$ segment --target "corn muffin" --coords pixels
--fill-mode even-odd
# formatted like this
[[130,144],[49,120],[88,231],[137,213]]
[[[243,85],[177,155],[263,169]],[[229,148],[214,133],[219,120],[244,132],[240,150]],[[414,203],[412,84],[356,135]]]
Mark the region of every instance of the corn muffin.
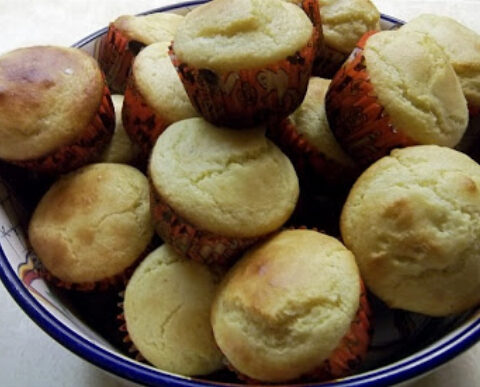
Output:
[[108,33],[100,40],[98,51],[98,59],[101,66],[105,72],[109,86],[113,91],[123,93],[126,85],[126,80],[129,73],[133,60],[140,50],[146,46],[156,42],[167,41],[171,41],[179,25],[183,18],[183,16],[175,14],[162,12],[139,16],[125,15],[119,17],[109,25]]
[[248,251],[227,274],[220,286],[213,304],[211,318],[215,340],[231,366],[240,374],[254,382],[283,382],[317,380],[346,376],[365,355],[369,341],[369,309],[353,254],[334,238],[311,230],[287,230],[279,233]]
[[317,77],[310,78],[305,98],[297,110],[279,124],[270,126],[268,132],[270,136],[290,158],[300,178],[308,185],[323,186],[324,190],[352,183],[356,174],[356,164],[343,150],[337,142],[331,131],[326,117],[324,101],[325,95],[331,81]]
[[147,256],[135,271],[127,285],[123,305],[127,331],[130,339],[143,357],[153,365],[165,371],[187,376],[209,374],[223,367],[223,357],[215,343],[210,322],[210,309],[221,275],[205,265],[184,258],[168,245],[162,245]]
[[122,117],[122,108],[124,100],[124,95],[115,94],[111,96],[115,113],[115,120],[116,124],[113,136],[110,142],[100,157],[100,162],[115,163],[126,163],[124,164],[134,163],[138,156],[140,151],[139,147],[131,141],[124,128]]
[[133,265],[146,249],[154,232],[150,211],[148,182],[146,177],[135,168],[121,164],[98,163],[86,166],[60,178],[41,199],[33,214],[29,225],[28,234],[32,247],[54,283],[60,286],[77,288],[81,290],[90,290],[100,285],[105,287],[119,283],[127,269]]
[[333,79],[327,94],[325,103],[328,121],[335,136],[346,152],[360,164],[365,166],[386,155],[394,148],[420,144],[432,144],[453,147],[461,140],[468,123],[468,113],[467,104],[459,81],[451,64],[443,51],[432,38],[422,33],[406,31],[384,31],[366,34],[359,43],[359,47]]
[[241,128],[249,127],[287,116],[300,104],[305,94],[316,48],[317,33],[307,15],[297,5],[279,0],[214,0],[196,8],[187,14],[176,32],[171,50],[171,56],[192,103],[205,119],[217,125]]
[[96,61],[90,56],[79,49],[53,46],[34,46],[11,51],[0,56],[0,135],[2,139],[0,143],[0,158],[4,160],[29,169],[49,173],[62,173],[75,169],[96,159],[110,140],[114,130],[115,118],[109,91],[105,85],[103,75]]
[[149,169],[152,192],[152,207],[157,233],[184,255],[201,261],[225,263],[236,257],[251,244],[282,226],[294,210],[299,193],[298,180],[293,167],[288,158],[270,141],[266,139],[262,128],[238,131],[214,126],[201,118],[194,118],[173,123],[158,139],[151,155]]
[[464,154],[449,148],[430,145],[423,145],[392,151],[391,155],[383,158],[366,170],[355,184],[345,204],[341,217],[341,234],[346,245],[354,254],[367,287],[390,307],[402,309],[433,316],[443,316],[464,311],[480,303],[480,166]]
[[125,99],[122,113],[125,129],[132,140],[139,145],[144,156],[148,156],[158,136],[171,124],[177,121],[198,116],[188,97],[175,69],[168,55],[169,42],[159,42],[146,47],[135,59],[125,92]]
[[449,58],[452,65],[459,79],[471,112],[478,114],[480,111],[480,35],[451,18],[445,16],[441,16],[429,14],[423,14],[413,19],[401,28],[404,31],[415,31],[428,34],[431,37],[441,46]]
[[380,31],[380,14],[375,5],[369,0],[317,0],[319,4],[321,19],[325,45],[325,49],[320,52],[314,66],[314,74],[327,78],[332,78],[337,71],[353,50],[360,39],[367,31]]

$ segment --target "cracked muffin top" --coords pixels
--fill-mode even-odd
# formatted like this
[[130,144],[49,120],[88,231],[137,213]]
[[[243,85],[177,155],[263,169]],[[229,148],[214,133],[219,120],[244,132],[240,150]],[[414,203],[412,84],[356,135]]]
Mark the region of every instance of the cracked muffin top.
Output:
[[468,113],[467,104],[458,79],[453,68],[444,52],[435,42],[432,38],[422,33],[402,31],[383,31],[370,36],[366,43],[364,51],[365,60],[370,79],[380,103],[385,109],[395,127],[403,132],[418,144],[434,144],[452,147],[458,143],[465,132],[468,122]]
[[135,346],[150,363],[163,370],[184,375],[202,375],[211,373],[223,367],[223,357],[215,343],[210,322],[210,308],[222,274],[216,272],[210,267],[181,256],[169,245],[164,244],[148,255],[135,271],[126,288],[124,303],[124,313],[128,334]]
[[346,245],[355,255],[363,278],[368,288],[391,308],[398,308],[434,316],[442,316],[463,311],[480,303],[480,166],[466,155],[450,148],[426,145],[391,151],[391,155],[380,159],[364,172],[354,185],[348,197],[341,216],[341,234]]
[[152,152],[149,168],[149,174],[155,189],[161,198],[181,216],[198,228],[228,237],[252,237],[264,235],[275,230],[284,224],[294,210],[299,192],[298,179],[290,161],[272,142],[265,138],[263,127],[239,131],[231,129],[216,127],[201,118],[193,118],[175,123],[168,127],[159,138]]
[[174,38],[174,52],[181,61],[198,68],[206,68],[217,71],[232,71],[262,67],[285,59],[305,47],[312,36],[313,26],[304,11],[296,5],[278,0],[216,0],[196,8],[186,15],[179,27]]
[[335,238],[312,230],[284,230],[248,251],[227,274],[221,283],[212,307],[212,324],[215,338],[220,348],[235,369],[245,375],[258,381],[279,382],[294,380],[319,368],[338,346],[348,331],[359,307],[360,291],[360,276],[353,254]]
[[60,178],[43,197],[35,210],[29,225],[29,239],[35,252],[47,270],[55,277],[69,283],[84,283],[101,281],[122,273],[138,259],[145,250],[153,235],[153,225],[150,214],[148,181],[144,175],[135,168],[123,164],[100,163],[87,166]]

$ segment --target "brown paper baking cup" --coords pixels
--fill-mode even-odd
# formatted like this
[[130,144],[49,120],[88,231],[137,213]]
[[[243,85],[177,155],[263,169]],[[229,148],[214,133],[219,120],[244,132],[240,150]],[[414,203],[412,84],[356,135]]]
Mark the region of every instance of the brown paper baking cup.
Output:
[[363,49],[367,40],[376,31],[370,31],[363,36],[355,49],[339,71],[335,74],[325,98],[325,104],[328,121],[332,131],[337,140],[348,154],[362,166],[365,167],[389,153],[392,149],[414,145],[418,144],[407,136],[401,129],[394,126],[384,108],[379,102],[367,70],[363,53]]
[[288,117],[278,124],[270,125],[267,134],[280,148],[290,159],[295,168],[300,179],[308,185],[315,182],[315,186],[321,186],[327,191],[331,189],[340,188],[353,182],[358,173],[355,168],[346,166],[328,157],[309,142],[303,135],[299,133],[296,127]]
[[98,110],[79,137],[71,144],[65,145],[46,155],[35,159],[23,160],[5,160],[11,163],[34,171],[49,174],[56,174],[68,172],[94,161],[99,155],[111,140],[115,127],[115,116],[109,88],[105,85],[100,106]]
[[262,237],[240,238],[226,237],[203,230],[200,230],[177,214],[160,196],[150,181],[150,196],[152,213],[156,231],[163,241],[173,246],[178,253],[193,260],[207,264],[218,264],[223,265],[231,263],[241,255],[245,250],[256,242]]
[[[288,381],[289,383],[296,382],[300,383],[315,382],[320,382],[344,377],[350,375],[355,369],[362,362],[366,355],[369,346],[372,333],[371,322],[371,310],[368,301],[365,287],[361,279],[360,281],[361,290],[359,304],[359,308],[350,326],[350,329],[340,342],[338,346],[327,360],[325,360],[321,366],[297,379]],[[246,375],[241,373],[228,362],[227,363],[228,368],[236,374],[239,379],[249,384],[259,385],[270,384],[251,378]]]
[[123,94],[128,76],[134,59],[137,54],[145,45],[141,42],[129,39],[125,34],[111,22],[107,34],[103,36],[100,42],[98,54],[98,62],[106,75],[107,83],[112,91]]
[[180,60],[175,54],[175,41],[170,47],[169,54],[191,101],[193,105],[205,119],[216,125],[237,128],[245,128],[285,118],[299,106],[305,95],[315,54],[317,50],[316,42],[318,33],[315,29],[310,39],[304,48],[283,60],[261,68],[225,72],[223,73],[204,68],[196,68]]
[[123,291],[118,293],[119,301],[117,305],[120,309],[120,313],[116,317],[119,324],[119,331],[123,337],[122,342],[124,345],[129,356],[137,361],[149,364],[140,352],[131,339],[128,333],[128,330],[124,313],[124,299],[125,291]]
[[133,142],[138,144],[144,157],[148,157],[158,137],[171,123],[152,109],[138,89],[135,82],[134,76],[130,74],[125,91],[122,113],[122,117],[124,128],[127,133]]

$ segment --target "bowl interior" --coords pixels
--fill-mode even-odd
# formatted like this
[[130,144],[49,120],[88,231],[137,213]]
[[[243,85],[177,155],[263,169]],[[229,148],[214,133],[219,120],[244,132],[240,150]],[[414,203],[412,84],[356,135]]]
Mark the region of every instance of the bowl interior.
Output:
[[[227,372],[221,372],[201,380],[169,374],[131,359],[128,355],[128,348],[123,343],[124,333],[119,331],[120,322],[115,317],[121,312],[117,305],[120,300],[113,292],[101,294],[74,293],[50,287],[38,274],[38,262],[25,237],[29,217],[39,199],[51,182],[11,166],[0,163],[0,275],[7,289],[31,318],[63,345],[95,364],[126,378],[139,382],[158,385],[230,385],[235,379]],[[371,347],[366,360],[357,374],[348,378],[330,382],[323,385],[382,385],[403,381],[427,371],[453,357],[480,339],[480,308],[475,309],[461,315],[447,318],[433,318],[411,313],[390,310],[378,300],[372,298],[375,330]],[[480,118],[470,124],[469,130],[459,147],[478,161],[480,155],[469,140],[480,131]],[[106,27],[83,39],[75,45],[96,57],[98,52],[98,39],[106,33]],[[172,12],[184,14],[205,1],[194,1],[146,12]],[[401,22],[391,17],[382,15],[381,29],[395,29]]]

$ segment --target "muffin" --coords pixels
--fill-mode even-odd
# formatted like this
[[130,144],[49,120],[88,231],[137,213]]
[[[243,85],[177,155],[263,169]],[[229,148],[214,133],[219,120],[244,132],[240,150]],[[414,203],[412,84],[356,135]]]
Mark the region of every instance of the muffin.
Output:
[[404,31],[415,31],[428,34],[431,37],[441,46],[447,55],[456,73],[460,80],[461,85],[472,114],[476,114],[480,113],[480,35],[456,21],[448,17],[429,14],[423,14],[413,19],[401,28]]
[[325,190],[334,189],[352,183],[356,172],[356,163],[345,153],[337,142],[331,131],[326,117],[324,101],[325,95],[331,81],[313,76],[310,80],[305,98],[297,110],[279,124],[270,126],[268,134],[290,158],[301,180],[308,186],[318,186]]
[[297,5],[279,0],[215,0],[196,8],[187,15],[177,30],[170,52],[173,61],[192,103],[205,119],[217,125],[241,128],[251,127],[271,120],[284,118],[298,107],[305,94],[313,60],[316,50],[316,41],[317,33],[307,15]]
[[206,375],[223,368],[223,357],[215,343],[210,322],[210,309],[221,276],[208,266],[183,258],[170,245],[162,245],[147,256],[135,271],[127,285],[123,305],[127,331],[130,339],[143,357],[153,365],[165,371],[187,376],[194,375]]
[[332,81],[325,100],[327,118],[333,133],[346,152],[362,166],[366,166],[385,155],[393,148],[421,144],[432,144],[453,147],[461,140],[468,123],[468,109],[458,78],[442,49],[428,36],[419,32],[395,31],[384,31],[375,33],[366,34],[361,40],[358,47]]
[[131,141],[124,128],[122,117],[122,108],[124,100],[124,95],[115,94],[111,96],[115,113],[115,120],[116,124],[113,136],[110,142],[100,157],[100,162],[115,163],[126,163],[124,164],[134,163],[138,156],[140,151],[139,147]]
[[123,93],[126,85],[126,80],[129,73],[133,60],[140,50],[146,46],[156,42],[167,41],[171,41],[183,17],[179,15],[170,13],[154,13],[152,14],[139,16],[125,15],[119,17],[109,25],[108,33],[100,40],[98,51],[98,59],[101,66],[105,72],[109,86],[113,91]]
[[56,182],[41,199],[32,216],[28,231],[29,240],[34,251],[42,263],[47,273],[47,278],[52,280],[56,285],[81,290],[104,289],[120,283],[127,271],[144,253],[154,233],[150,210],[148,194],[148,182],[145,176],[133,167],[120,164],[99,163],[90,165],[63,176]]
[[148,157],[158,136],[171,124],[177,121],[198,116],[197,112],[192,105],[179,78],[177,73],[168,56],[168,42],[159,42],[146,47],[135,59],[125,92],[125,99],[122,113],[125,129],[132,140],[139,145],[144,156]]
[[320,380],[345,376],[359,363],[365,354],[369,343],[369,308],[353,254],[334,238],[311,230],[287,230],[279,233],[247,252],[227,274],[220,286],[212,307],[211,321],[216,342],[233,369],[252,382],[285,382]]
[[373,164],[356,182],[345,204],[341,218],[341,233],[346,246],[355,254],[362,276],[368,288],[391,308],[397,308],[432,316],[444,316],[464,311],[480,303],[480,247],[478,240],[480,233],[480,166],[464,154],[449,148],[430,145],[424,145],[397,150]]
[[319,54],[315,62],[313,71],[315,75],[331,79],[354,49],[357,43],[364,34],[369,31],[380,31],[380,14],[375,5],[369,0],[317,0],[319,4],[325,47]]
[[111,138],[115,124],[114,113],[109,91],[105,85],[103,75],[96,61],[90,56],[79,49],[53,46],[35,46],[16,50],[0,55],[0,135],[2,139],[0,143],[0,159],[33,170],[48,173],[62,173],[72,170],[88,163],[97,158]]
[[234,259],[250,245],[281,227],[293,212],[299,193],[298,180],[293,167],[288,158],[270,141],[265,138],[264,129],[258,128],[240,131],[216,127],[201,118],[193,118],[172,124],[158,139],[151,155],[149,167],[151,190],[152,210],[157,232],[161,238],[186,257],[209,263],[226,263]]

